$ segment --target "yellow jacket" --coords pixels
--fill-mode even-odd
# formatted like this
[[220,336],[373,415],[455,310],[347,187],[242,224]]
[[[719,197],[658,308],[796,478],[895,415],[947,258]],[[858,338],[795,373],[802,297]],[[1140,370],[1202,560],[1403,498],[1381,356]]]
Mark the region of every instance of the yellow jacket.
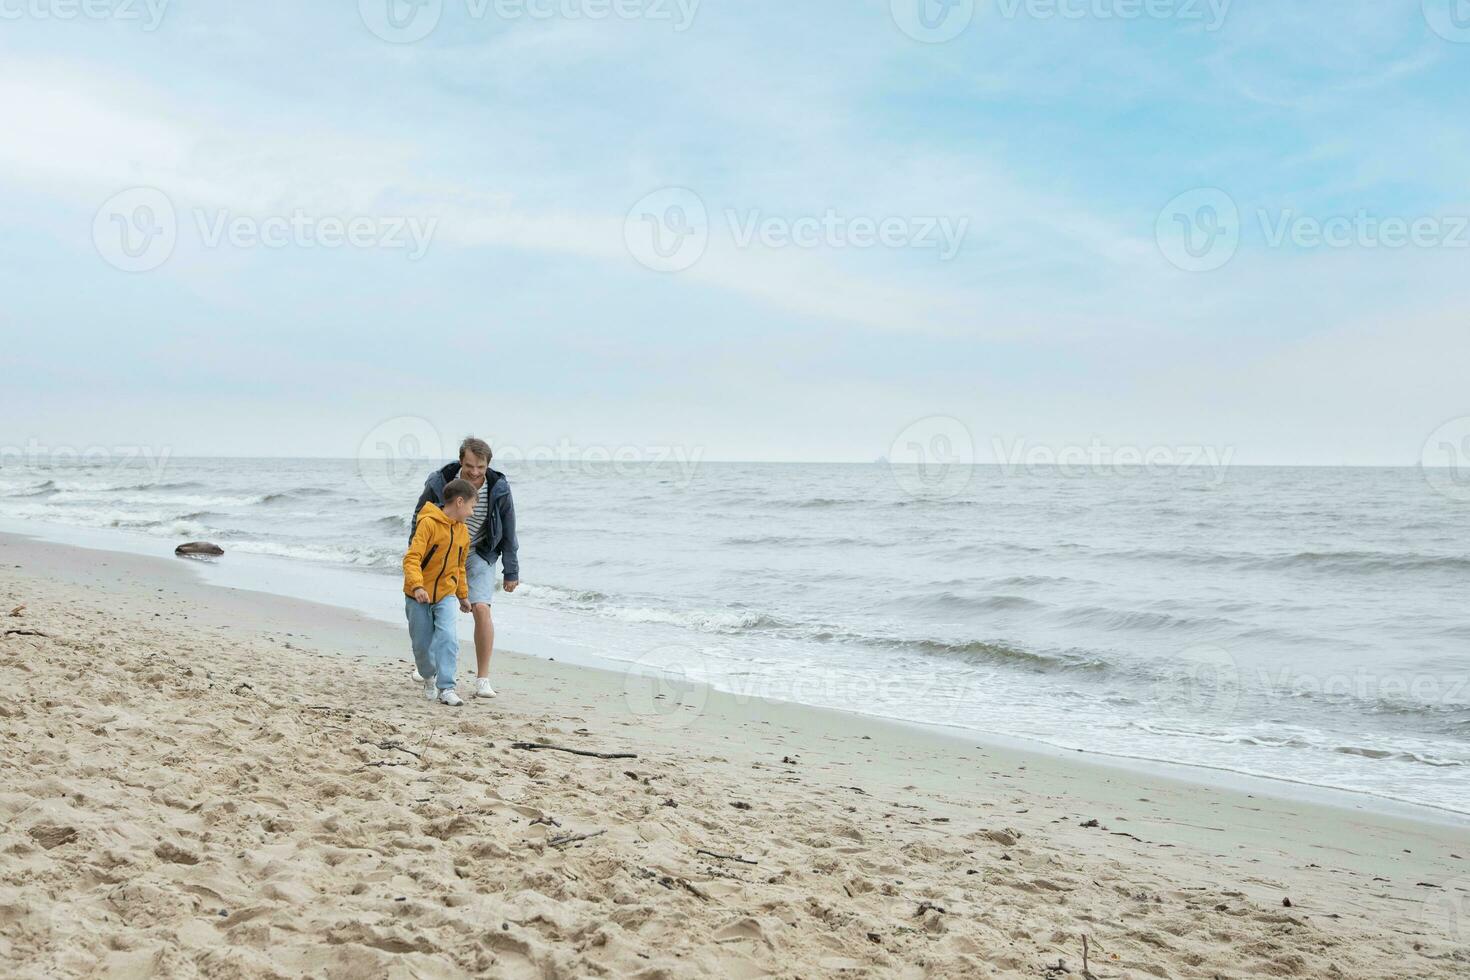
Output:
[[438,506],[429,501],[419,512],[417,527],[403,561],[405,595],[411,596],[416,589],[423,588],[429,593],[431,603],[436,603],[451,595],[468,599],[468,585],[465,566],[470,540],[468,529],[464,523],[452,523]]

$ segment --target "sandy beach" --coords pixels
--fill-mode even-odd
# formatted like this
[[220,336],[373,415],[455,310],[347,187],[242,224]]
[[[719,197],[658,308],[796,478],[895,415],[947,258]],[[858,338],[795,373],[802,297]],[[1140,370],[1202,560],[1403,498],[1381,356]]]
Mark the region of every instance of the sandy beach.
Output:
[[[1467,826],[1363,804],[1340,806],[1220,787],[842,714],[704,691],[670,693],[628,676],[498,651],[498,699],[451,709],[426,703],[410,679],[405,631],[331,606],[203,585],[187,561],[76,549],[9,536],[0,539],[0,719],[8,747],[0,787],[0,960],[7,975],[30,977],[587,977],[1465,977],[1470,967],[1470,843]],[[657,692],[678,703],[649,715],[642,705]],[[541,743],[619,758],[516,746]]]

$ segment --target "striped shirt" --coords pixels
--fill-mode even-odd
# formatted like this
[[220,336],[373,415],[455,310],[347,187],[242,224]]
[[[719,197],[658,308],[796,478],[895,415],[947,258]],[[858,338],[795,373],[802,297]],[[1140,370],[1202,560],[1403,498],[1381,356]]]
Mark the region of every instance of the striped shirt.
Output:
[[471,542],[478,542],[481,531],[488,517],[489,509],[489,494],[490,482],[487,476],[480,488],[476,503],[472,513],[466,520],[466,525],[469,531]]

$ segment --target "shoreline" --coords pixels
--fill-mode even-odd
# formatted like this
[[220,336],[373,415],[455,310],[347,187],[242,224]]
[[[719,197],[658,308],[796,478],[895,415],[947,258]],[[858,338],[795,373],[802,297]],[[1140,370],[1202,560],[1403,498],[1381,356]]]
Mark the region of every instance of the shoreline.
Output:
[[[710,689],[741,702],[766,701],[916,730],[960,744],[979,742],[996,749],[1194,785],[1310,803],[1334,809],[1377,812],[1391,817],[1470,829],[1470,813],[1446,807],[1363,790],[1345,788],[1233,768],[1142,756],[1085,751],[1029,737],[935,722],[925,723],[850,707],[841,708],[745,694],[711,685]],[[119,529],[94,530],[74,526],[11,519],[0,521],[0,546],[8,539],[24,539],[102,553],[149,558],[190,570],[199,584],[283,597],[282,581],[312,587],[323,577],[343,586],[343,597],[358,600],[339,603],[312,599],[314,603],[397,628],[401,618],[394,576],[374,570],[243,552],[231,554],[224,562],[192,561],[181,565],[165,539]],[[596,655],[571,646],[542,642],[545,654],[533,654],[500,645],[506,626],[498,621],[496,655],[559,660],[619,677],[638,667],[635,663]],[[468,617],[461,617],[461,640],[471,638]],[[389,594],[392,603],[377,601]],[[393,588],[382,589],[385,579]]]
[[[193,564],[0,536],[0,595],[30,607],[14,620],[48,635],[0,640],[0,675],[16,699],[4,707],[19,759],[0,787],[0,848],[17,871],[0,876],[0,954],[41,975],[197,971],[224,958],[238,974],[458,975],[489,969],[507,975],[1039,975],[1062,959],[1076,973],[1083,935],[1091,938],[1095,965],[1116,976],[1400,976],[1457,977],[1470,959],[1470,930],[1437,902],[1470,900],[1470,836],[1460,827],[1217,787],[958,738],[856,714],[750,699],[497,650],[494,673],[502,697],[453,710],[425,704],[409,681],[405,631],[340,608],[205,583]],[[624,763],[513,749],[518,739],[638,756]],[[597,837],[556,845],[557,835],[601,832]],[[58,656],[66,667],[51,673],[33,665]],[[465,918],[506,928],[471,930]]]

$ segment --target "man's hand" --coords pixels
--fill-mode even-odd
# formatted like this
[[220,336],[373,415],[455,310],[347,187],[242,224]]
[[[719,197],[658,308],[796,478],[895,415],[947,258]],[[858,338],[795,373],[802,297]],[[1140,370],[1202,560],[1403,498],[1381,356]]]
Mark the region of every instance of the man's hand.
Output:
[[413,595],[414,600],[421,604],[429,604],[429,595],[425,588],[420,587],[414,590]]
[[506,579],[507,580],[503,580],[503,591],[507,593],[513,593],[519,585],[519,581]]
[[471,606],[467,598],[459,598],[459,608],[462,613],[471,613]]

